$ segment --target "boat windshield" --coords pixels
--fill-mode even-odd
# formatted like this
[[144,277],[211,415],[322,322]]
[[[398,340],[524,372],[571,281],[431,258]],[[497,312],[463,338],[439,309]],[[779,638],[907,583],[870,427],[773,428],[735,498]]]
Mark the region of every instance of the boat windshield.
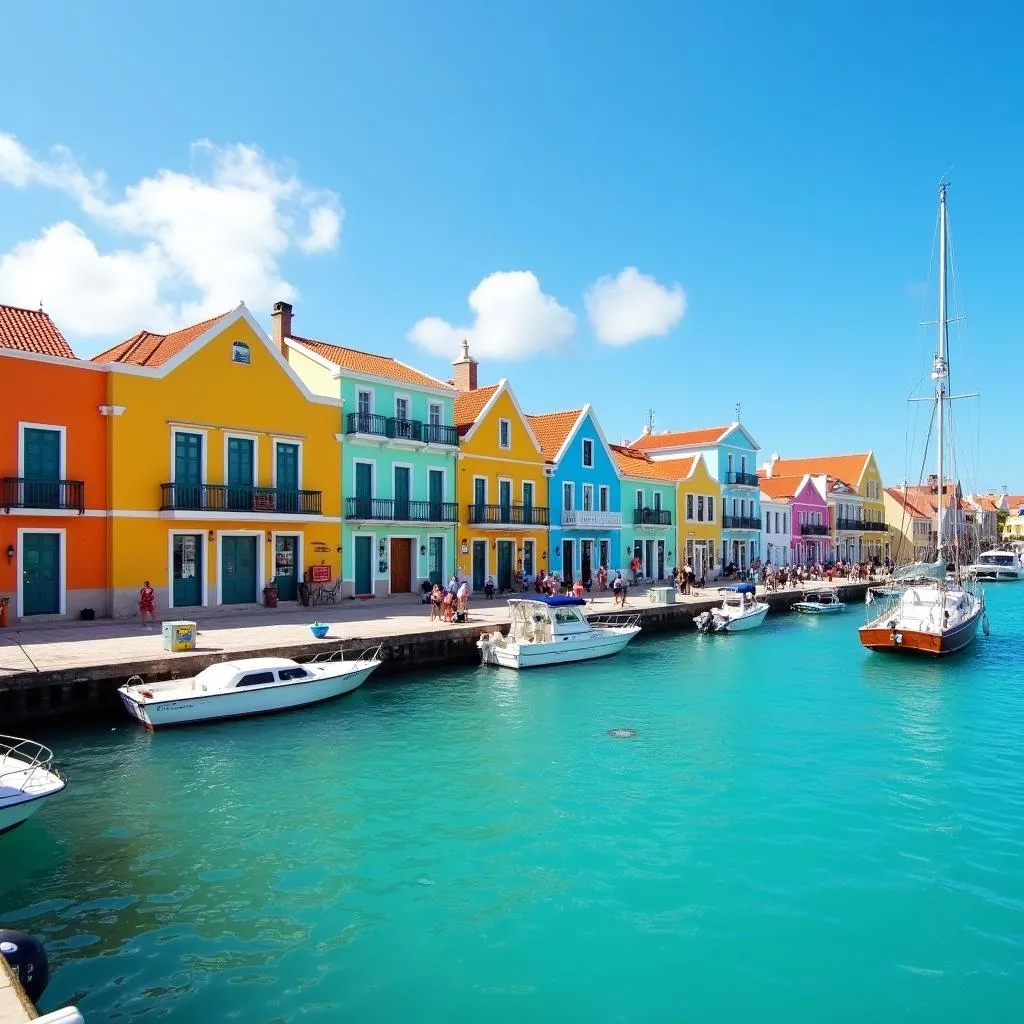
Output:
[[946,564],[940,560],[933,563],[917,562],[895,569],[890,577],[893,582],[927,579],[941,581],[945,579],[947,572]]
[[1008,567],[1014,567],[1016,563],[1016,559],[1013,554],[999,552],[1001,553],[985,553],[980,555],[978,559],[978,564]]

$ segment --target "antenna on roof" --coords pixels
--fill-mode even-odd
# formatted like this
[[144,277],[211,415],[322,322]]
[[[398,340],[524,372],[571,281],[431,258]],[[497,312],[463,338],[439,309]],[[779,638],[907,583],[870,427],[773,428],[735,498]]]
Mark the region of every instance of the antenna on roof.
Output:
[[735,406],[735,419],[738,424],[741,419],[741,403],[737,402]]
[[39,302],[39,307],[38,311],[42,313],[44,310],[43,305],[43,301],[41,298]]
[[646,434],[653,434],[655,421],[655,412],[653,408],[649,408],[647,415],[646,426]]

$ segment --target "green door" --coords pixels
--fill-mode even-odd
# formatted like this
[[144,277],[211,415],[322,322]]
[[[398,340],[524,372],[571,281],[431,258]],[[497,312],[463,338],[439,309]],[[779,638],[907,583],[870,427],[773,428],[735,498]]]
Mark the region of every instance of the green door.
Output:
[[482,541],[474,540],[472,552],[472,583],[474,591],[483,591],[486,580],[486,542]]
[[252,490],[254,483],[254,443],[250,438],[228,438],[228,473],[227,477],[228,497],[227,505],[230,510],[251,511],[253,507],[253,495]]
[[172,599],[174,607],[200,606],[202,602],[202,563],[203,535],[195,535],[175,535],[173,539],[172,576]]
[[298,538],[294,536],[277,536],[275,544],[275,570],[274,581],[277,585],[279,590],[278,599],[282,601],[296,601],[298,580],[297,569],[297,556]]
[[486,480],[481,478],[476,478],[474,481],[474,522],[480,524],[486,522],[486,511],[485,507],[486,495]]
[[276,466],[277,510],[281,512],[294,513],[299,512],[299,478],[298,473],[299,449],[297,444],[277,442],[276,447]]
[[502,523],[507,523],[511,522],[512,491],[512,485],[510,480],[499,480],[499,503]]
[[431,469],[428,473],[428,495],[430,507],[430,519],[434,522],[444,521],[443,510],[443,493],[444,475],[442,471]]
[[513,557],[514,553],[514,543],[510,541],[497,541],[497,585],[500,590],[507,591],[511,590],[512,586]]
[[444,551],[444,537],[434,537],[428,539],[429,562],[428,566],[430,583],[442,584],[444,565],[443,561]]
[[56,534],[45,534],[25,533],[22,539],[22,556],[23,614],[27,616],[38,614],[58,614],[60,610],[60,537]]
[[355,536],[354,541],[354,578],[356,595],[368,595],[373,593],[372,566],[372,538],[367,536]]
[[372,483],[373,467],[371,463],[359,462],[355,465],[356,485],[356,517],[361,518],[370,518],[372,510]]
[[522,521],[524,525],[533,525],[533,482],[523,482],[523,517]]
[[223,604],[257,603],[256,555],[256,537],[235,537],[225,536],[222,541],[222,579],[221,595]]
[[406,467],[394,467],[394,520],[410,520],[410,470]]
[[46,429],[26,428],[24,432],[24,506],[31,508],[59,508],[60,450],[61,435],[59,431]]
[[174,509],[202,509],[202,435],[193,433],[175,432],[175,466]]

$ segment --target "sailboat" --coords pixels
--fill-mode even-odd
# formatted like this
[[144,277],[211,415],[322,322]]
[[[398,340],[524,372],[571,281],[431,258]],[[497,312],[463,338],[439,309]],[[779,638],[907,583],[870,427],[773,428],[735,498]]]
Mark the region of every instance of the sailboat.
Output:
[[[874,652],[902,652],[922,656],[941,656],[963,650],[975,640],[979,625],[984,619],[986,628],[984,593],[976,580],[962,572],[959,562],[960,545],[947,536],[947,520],[956,518],[944,515],[945,497],[945,418],[952,396],[949,391],[947,288],[948,239],[947,183],[942,181],[939,188],[939,285],[938,342],[931,375],[935,388],[933,400],[936,428],[938,499],[937,557],[935,563],[915,563],[897,571],[883,587],[869,589],[867,596],[868,620],[859,630],[861,644]],[[947,563],[952,554],[952,567]]]

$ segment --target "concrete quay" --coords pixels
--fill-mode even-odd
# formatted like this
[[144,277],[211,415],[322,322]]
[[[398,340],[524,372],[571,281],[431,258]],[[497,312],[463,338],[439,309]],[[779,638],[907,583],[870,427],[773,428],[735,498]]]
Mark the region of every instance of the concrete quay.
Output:
[[[285,656],[302,662],[322,653],[341,649],[349,658],[381,643],[381,675],[476,661],[478,654],[474,644],[482,632],[508,628],[507,606],[502,598],[471,600],[468,625],[429,621],[429,607],[407,597],[384,600],[352,601],[314,610],[293,607],[239,612],[205,611],[196,617],[198,632],[195,652],[171,653],[163,650],[159,626],[146,631],[137,621],[125,620],[26,625],[0,630],[0,722],[5,726],[73,715],[121,713],[115,689],[136,673],[148,681],[191,676],[210,664],[234,658]],[[716,587],[676,599],[675,605],[652,604],[644,587],[631,589],[625,611],[640,615],[644,633],[693,629],[692,617],[721,602]],[[867,583],[812,583],[770,594],[758,593],[776,612],[783,611],[809,591],[834,586],[844,600],[858,606],[863,601]],[[594,595],[585,609],[588,617],[618,613],[610,592]],[[307,628],[314,618],[331,626],[324,640],[316,640]]]

